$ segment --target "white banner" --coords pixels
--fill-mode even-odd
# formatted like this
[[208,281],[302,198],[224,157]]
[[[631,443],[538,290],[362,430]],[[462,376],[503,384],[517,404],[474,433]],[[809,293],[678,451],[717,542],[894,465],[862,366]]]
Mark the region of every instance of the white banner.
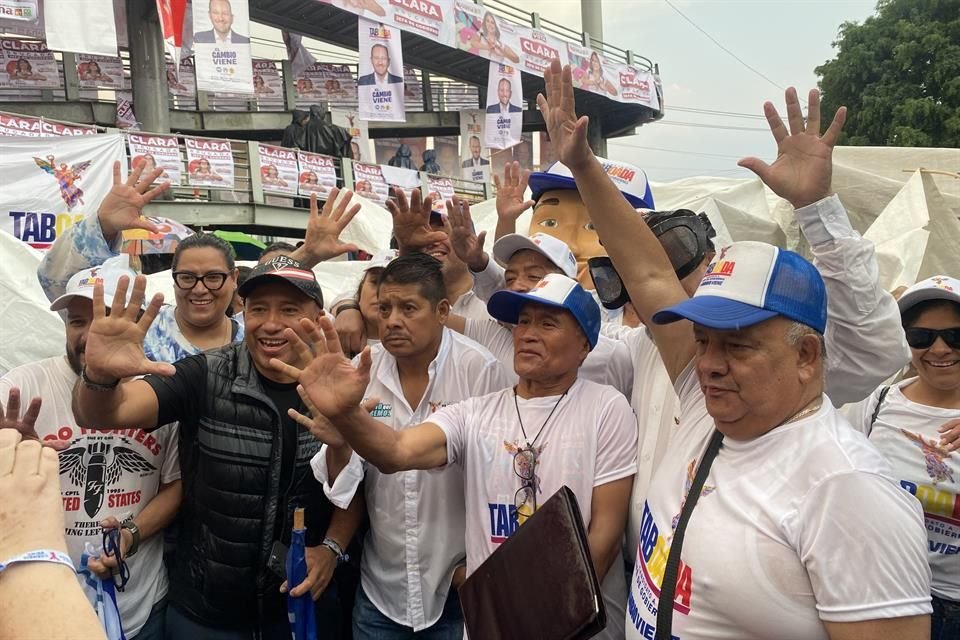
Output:
[[144,174],[159,166],[163,171],[158,181],[168,181],[174,186],[179,186],[181,182],[181,166],[178,139],[174,136],[168,136],[130,133],[127,138],[132,167],[144,166]]
[[38,16],[38,0],[0,0],[0,17],[10,20],[14,20],[20,22],[28,22],[36,20]]
[[0,174],[5,178],[0,184],[0,228],[37,249],[47,250],[62,231],[86,215],[93,215],[112,186],[112,168],[115,161],[124,159],[123,138],[119,135],[104,135],[33,139],[0,139]]
[[282,194],[293,195],[297,194],[299,176],[298,171],[297,154],[295,150],[258,143],[258,154],[260,166],[261,183],[264,191]]
[[0,44],[0,87],[56,88],[60,86],[59,74],[57,64],[53,54],[42,42],[33,42],[5,39],[1,39]]
[[193,98],[196,96],[196,80],[194,62],[194,58],[184,58],[179,65],[179,77],[172,62],[166,62],[166,72],[168,88],[171,94],[178,97]]
[[205,2],[196,3],[193,13],[193,48],[195,59],[198,89],[213,92],[253,94],[252,61],[249,34],[248,0],[209,0],[208,11],[203,10]]
[[494,149],[505,149],[520,143],[523,117],[521,75],[518,67],[491,62],[488,79],[485,136],[487,146]]
[[116,104],[115,125],[118,129],[133,131],[139,131],[140,127],[135,115],[133,107],[133,96],[131,92],[125,91],[118,91],[116,94]]
[[188,138],[184,138],[187,160],[188,184],[192,186],[204,186],[230,189],[234,188],[234,165],[231,145],[230,141],[205,138]]
[[332,124],[345,128],[351,137],[351,159],[358,162],[370,162],[374,156],[371,155],[367,122],[360,119],[358,113],[353,111],[330,109]]
[[102,88],[107,89],[119,89],[125,86],[122,60],[117,57],[86,55],[79,55],[77,59],[77,71],[80,87],[84,89]]
[[367,164],[363,163],[354,163],[353,167],[354,175],[354,189],[358,195],[384,206],[390,194],[390,188],[383,174],[382,167],[378,165]]
[[609,97],[615,99],[619,98],[620,93],[619,88],[620,84],[618,74],[612,63],[608,63],[597,51],[568,42],[567,49],[569,63],[571,67],[572,81],[574,87]]
[[316,63],[303,70],[296,78],[297,106],[318,105],[322,102],[329,102],[355,104],[357,99],[356,80],[352,69],[346,65],[338,64]]
[[518,52],[520,48],[520,40],[516,26],[497,16],[482,6],[471,1],[457,0],[455,4],[456,46],[460,49],[495,62],[506,64],[517,64],[521,61]]
[[612,64],[612,69],[617,73],[620,91],[621,102],[642,104],[656,110],[661,110],[661,107],[654,74],[648,71],[643,71],[624,64]]
[[478,110],[460,111],[460,159],[461,175],[463,179],[479,182],[489,182],[491,173],[490,160],[488,151],[484,148],[486,119],[484,111]]
[[454,0],[318,0],[325,4],[329,4],[359,16],[394,26],[400,30],[421,36],[448,46],[455,46],[453,15]]
[[357,83],[360,118],[366,120],[405,122],[405,115],[403,65],[400,32],[393,27],[358,18],[359,64]]
[[517,25],[516,29],[519,39],[519,49],[521,59],[520,66],[522,71],[542,77],[545,69],[549,66],[553,59],[558,59],[562,65],[567,64],[567,55],[566,42],[557,37],[542,30]]
[[336,165],[337,159],[328,156],[299,151],[297,153],[299,168],[299,191],[300,195],[308,196],[313,193],[317,194],[319,198],[324,199],[336,185],[337,180],[336,171]]
[[71,125],[29,116],[19,116],[11,114],[0,113],[0,136],[7,137],[39,137],[62,136],[90,136],[98,134],[96,127],[84,125]]
[[116,56],[118,52],[117,34],[113,0],[44,0],[44,17],[45,37],[48,47],[53,50],[108,56]]

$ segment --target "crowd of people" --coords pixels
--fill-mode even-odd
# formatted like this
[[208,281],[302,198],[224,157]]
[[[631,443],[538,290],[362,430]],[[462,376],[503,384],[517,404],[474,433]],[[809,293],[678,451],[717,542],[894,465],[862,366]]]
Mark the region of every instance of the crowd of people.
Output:
[[[396,190],[389,204],[396,247],[369,261],[355,294],[327,301],[312,269],[318,263],[358,249],[339,238],[359,209],[349,191],[334,190],[321,208],[312,196],[305,240],[300,246],[273,244],[241,278],[230,245],[208,233],[184,239],[173,256],[174,305],[146,295],[146,282],[118,252],[122,230],[152,227],[141,209],[164,192],[159,169],[134,168],[124,182],[116,165],[113,188],[94,215],[62,233],[39,267],[39,282],[66,324],[65,354],[9,371],[0,388],[0,638],[98,638],[106,632],[70,570],[83,567],[113,586],[126,638],[239,640],[290,638],[285,595],[313,597],[320,639],[464,638],[460,585],[564,485],[576,496],[606,613],[602,639],[960,639],[960,281],[948,275],[927,278],[895,296],[881,288],[873,246],[855,231],[831,186],[832,154],[847,113],[840,108],[823,134],[817,91],[810,91],[806,118],[795,90],[786,91],[786,122],[770,102],[763,107],[777,147],[776,161],[742,160],[773,192],[790,202],[813,259],[757,241],[715,247],[709,220],[691,211],[638,211],[650,196],[613,181],[586,142],[587,118],[576,116],[571,72],[554,61],[538,103],[560,163],[531,180],[533,200],[523,200],[530,175],[512,164],[499,184],[497,236],[489,254],[465,203],[454,197],[440,215],[420,192]],[[605,257],[585,261],[555,234],[517,235],[515,219],[532,205],[542,218],[595,229]],[[307,577],[297,585],[286,582],[282,561],[297,508],[305,512]],[[537,590],[555,588],[518,574]]]

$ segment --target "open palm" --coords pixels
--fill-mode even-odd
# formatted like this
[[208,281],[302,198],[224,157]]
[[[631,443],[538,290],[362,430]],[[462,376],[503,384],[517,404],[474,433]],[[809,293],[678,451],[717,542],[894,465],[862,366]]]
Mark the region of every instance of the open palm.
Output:
[[360,203],[350,205],[354,194],[349,190],[342,193],[334,187],[330,193],[322,209],[319,210],[316,193],[310,196],[310,217],[308,222],[303,246],[293,256],[311,268],[318,263],[359,249],[355,244],[341,242],[340,235],[361,209]]
[[430,216],[432,212],[432,197],[421,198],[421,191],[413,188],[409,202],[402,188],[395,188],[393,192],[395,200],[387,200],[387,207],[393,218],[393,232],[399,247],[403,250],[415,251],[420,250],[430,245],[447,239],[446,233],[439,231],[433,231],[430,225]]
[[515,162],[505,164],[503,180],[499,175],[493,175],[496,188],[496,197],[495,202],[498,218],[514,223],[528,209],[535,204],[533,200],[524,200],[525,193],[529,182],[530,171],[521,168],[519,162]]
[[446,205],[450,227],[450,242],[457,256],[474,270],[479,272],[485,266],[487,258],[483,250],[486,232],[476,233],[470,210],[469,204],[456,196],[447,201]]
[[555,59],[544,73],[546,96],[542,94],[538,95],[537,102],[545,121],[550,140],[561,162],[571,168],[580,166],[592,157],[592,152],[587,141],[587,130],[588,120],[586,116],[577,118],[575,110],[573,86],[570,65],[561,66],[559,60]]
[[171,183],[165,182],[151,189],[152,184],[164,171],[158,167],[144,176],[142,165],[133,169],[125,183],[121,180],[120,164],[118,160],[113,167],[113,186],[98,208],[98,216],[104,236],[109,237],[128,229],[143,229],[153,232],[158,232],[157,226],[142,216],[142,211],[145,206],[169,187]]

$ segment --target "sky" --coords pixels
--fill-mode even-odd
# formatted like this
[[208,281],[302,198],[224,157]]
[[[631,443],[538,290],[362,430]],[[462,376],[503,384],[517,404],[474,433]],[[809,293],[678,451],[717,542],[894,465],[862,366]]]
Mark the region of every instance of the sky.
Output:
[[[737,159],[751,154],[772,161],[776,149],[762,114],[762,104],[769,99],[783,111],[783,87],[796,86],[801,96],[816,85],[815,67],[836,55],[832,46],[842,22],[861,22],[874,13],[876,0],[602,0],[604,41],[635,52],[658,63],[664,87],[666,114],[662,121],[641,127],[636,135],[608,141],[608,156],[642,167],[653,181],[665,182],[691,176],[749,177],[753,174],[736,166]],[[515,7],[537,12],[546,19],[580,30],[580,0],[506,0]],[[680,15],[678,11],[743,61],[736,60]],[[748,117],[690,113],[689,108],[743,114]],[[744,65],[755,68],[765,79]]]

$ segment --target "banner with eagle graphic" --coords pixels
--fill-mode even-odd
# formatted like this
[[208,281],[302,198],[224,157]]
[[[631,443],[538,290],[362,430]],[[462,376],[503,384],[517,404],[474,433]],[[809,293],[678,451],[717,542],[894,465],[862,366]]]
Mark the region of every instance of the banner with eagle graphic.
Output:
[[0,138],[0,172],[5,178],[0,185],[0,229],[37,249],[46,250],[52,245],[59,233],[86,215],[95,215],[99,204],[111,189],[113,162],[124,160],[124,138],[120,135],[77,136],[18,138]]

